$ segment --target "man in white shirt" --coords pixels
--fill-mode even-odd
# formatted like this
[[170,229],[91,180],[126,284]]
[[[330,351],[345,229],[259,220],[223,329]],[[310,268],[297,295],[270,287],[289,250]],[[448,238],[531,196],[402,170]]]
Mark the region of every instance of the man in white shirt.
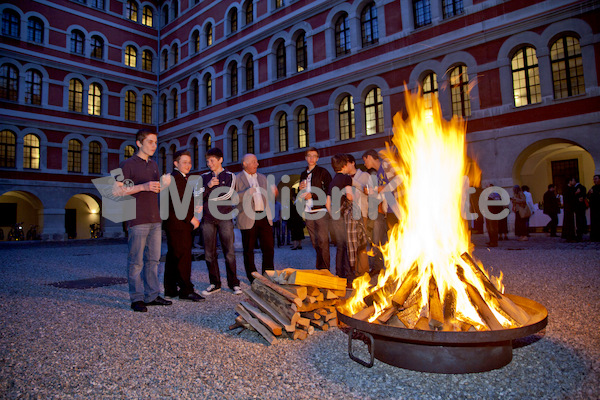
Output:
[[274,200],[277,194],[277,187],[269,184],[265,175],[257,173],[258,163],[257,157],[253,154],[246,154],[242,159],[242,165],[243,171],[237,174],[235,188],[239,197],[237,224],[241,232],[242,238],[244,266],[250,283],[254,280],[252,272],[257,272],[254,259],[254,249],[257,237],[258,238],[263,258],[262,273],[266,270],[274,270],[274,245],[273,228]]
[[[522,188],[523,194],[525,195],[526,203],[531,212],[531,216],[533,216],[535,209],[529,187],[527,185],[523,185]],[[532,217],[528,217],[526,222],[527,230],[527,235],[529,238],[529,219]]]

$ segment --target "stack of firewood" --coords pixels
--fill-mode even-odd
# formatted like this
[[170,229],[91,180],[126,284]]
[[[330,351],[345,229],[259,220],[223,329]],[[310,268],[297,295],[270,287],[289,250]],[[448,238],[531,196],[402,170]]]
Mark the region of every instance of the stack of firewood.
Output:
[[335,308],[346,294],[346,279],[340,278],[332,274],[327,270],[308,270],[287,269],[278,271],[266,271],[265,276],[256,272],[252,274],[254,278],[250,289],[242,290],[248,299],[237,305],[234,310],[239,314],[234,323],[229,330],[238,328],[256,331],[270,344],[277,342],[278,338],[304,339],[309,335],[313,334],[316,328],[324,331],[337,326],[337,313]]

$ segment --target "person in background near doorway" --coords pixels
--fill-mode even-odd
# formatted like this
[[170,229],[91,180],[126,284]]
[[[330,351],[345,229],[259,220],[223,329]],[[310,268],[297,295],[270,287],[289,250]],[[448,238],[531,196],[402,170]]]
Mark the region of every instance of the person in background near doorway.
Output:
[[556,188],[554,184],[549,184],[548,189],[545,193],[543,197],[543,212],[551,218],[550,222],[544,227],[544,231],[549,233],[551,237],[557,237],[556,232],[558,224],[558,215],[560,212],[560,204],[556,194]]
[[237,224],[241,232],[242,239],[244,264],[247,276],[251,284],[254,279],[251,273],[256,272],[254,250],[257,237],[262,253],[262,275],[267,270],[274,270],[274,247],[273,220],[274,204],[269,204],[269,194],[274,199],[277,194],[277,188],[273,185],[269,187],[266,175],[256,172],[259,165],[257,158],[254,154],[246,154],[242,159],[242,165],[243,171],[236,175],[235,188],[239,196]]
[[[165,263],[164,284],[166,297],[177,297],[181,300],[187,300],[195,302],[202,301],[203,297],[194,292],[194,287],[191,281],[192,251],[193,231],[199,227],[200,222],[194,215],[194,206],[193,201],[189,202],[186,214],[182,220],[177,217],[172,199],[169,196],[169,216],[164,223],[167,239],[168,250]],[[175,182],[180,202],[182,202],[187,184],[190,170],[192,165],[190,152],[186,151],[177,151],[173,156],[174,169],[171,178]]]
[[525,196],[522,191],[521,187],[518,185],[513,186],[513,198],[511,199],[513,204],[513,211],[515,214],[515,234],[520,241],[528,241],[527,232],[527,227],[526,222],[527,218],[531,215],[529,207],[527,205]]
[[522,189],[523,193],[525,196],[527,205],[530,211],[530,216],[526,218],[527,233],[527,237],[529,237],[530,226],[529,225],[531,215],[533,215],[535,210],[535,208],[530,190],[528,186],[523,184]]
[[[122,162],[120,166],[123,173],[124,181],[116,181],[113,190],[114,196],[133,196],[136,201],[136,218],[128,221],[128,257],[127,261],[129,292],[131,303],[131,308],[136,312],[147,312],[147,306],[159,305],[163,306],[172,305],[171,301],[166,300],[159,295],[160,289],[158,274],[158,265],[160,261],[162,233],[157,193],[168,187],[171,182],[171,175],[165,175],[160,177],[157,163],[151,159],[157,148],[157,134],[151,130],[141,129],[136,134],[136,144],[139,149],[135,155]],[[125,185],[124,182],[131,182],[133,186]]]
[[301,172],[299,188],[300,192],[298,195],[304,203],[305,223],[313,246],[316,252],[316,269],[330,269],[329,236],[329,223],[330,219],[325,206],[329,185],[331,182],[331,176],[327,170],[317,165],[319,154],[317,149],[313,147],[309,147],[305,152],[305,157],[307,164],[307,168]]
[[[489,238],[489,242],[486,243],[488,247],[498,247],[498,220],[485,218],[485,220]],[[502,212],[505,206],[499,205],[488,206],[490,213],[494,214],[498,214]],[[488,200],[495,200],[493,201],[501,200],[501,197],[499,193],[493,192],[488,196]],[[489,187],[493,187],[494,185],[490,183]]]
[[[351,214],[346,224],[353,229],[348,228],[349,256],[351,267],[357,277],[369,272],[369,263],[367,251],[367,244],[373,240],[367,229],[368,213],[368,197],[366,193],[371,182],[371,175],[361,170],[356,168],[356,160],[351,154],[347,154],[348,160],[348,166],[347,170],[348,174],[352,179],[352,186],[357,189],[353,191],[353,195],[358,197],[354,201],[353,206],[358,204],[361,212],[361,220],[356,220]],[[353,251],[353,244],[357,243],[357,248]],[[364,240],[359,239],[364,232]],[[350,237],[352,233],[356,237]]]
[[586,198],[586,188],[574,178],[571,180],[576,182],[574,184],[575,194],[575,208],[576,230],[576,237],[577,241],[583,241],[583,235],[587,233],[588,229],[587,224],[586,211],[587,207]]
[[281,213],[282,209],[281,204],[278,200],[275,200],[273,218],[273,231],[276,242],[278,248],[281,247],[285,239],[283,230],[283,226],[281,218]]
[[594,175],[593,180],[594,184],[588,193],[588,198],[590,210],[590,241],[599,242],[600,240],[600,175]]
[[574,178],[569,180],[563,191],[563,221],[561,237],[568,242],[573,242],[576,240],[575,229],[575,211],[576,205],[575,190],[574,186],[576,180]]
[[291,199],[290,212],[289,218],[286,223],[287,228],[290,235],[290,239],[292,243],[291,250],[298,250],[302,249],[302,242],[305,237],[304,232],[305,223],[303,219],[298,212],[297,207],[296,199],[296,195],[294,194]]

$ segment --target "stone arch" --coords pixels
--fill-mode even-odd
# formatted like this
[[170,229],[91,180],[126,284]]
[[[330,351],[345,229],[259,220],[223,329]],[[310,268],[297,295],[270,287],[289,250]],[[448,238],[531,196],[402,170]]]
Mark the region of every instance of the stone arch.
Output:
[[65,225],[67,238],[72,239],[87,239],[91,238],[90,229],[90,225],[96,223],[101,224],[101,201],[96,195],[87,193],[77,193],[68,199],[64,206],[65,210]]
[[[14,215],[16,223],[22,223],[22,227],[26,238],[27,233],[32,226],[37,225],[37,233],[41,234],[44,224],[44,206],[40,198],[40,194],[36,188],[32,188],[32,191],[10,190],[0,195],[0,204],[7,204],[3,207],[10,207],[8,204],[14,204],[15,211],[8,214]],[[0,229],[3,230],[5,240],[7,240],[9,231],[13,226],[5,225],[1,225]]]

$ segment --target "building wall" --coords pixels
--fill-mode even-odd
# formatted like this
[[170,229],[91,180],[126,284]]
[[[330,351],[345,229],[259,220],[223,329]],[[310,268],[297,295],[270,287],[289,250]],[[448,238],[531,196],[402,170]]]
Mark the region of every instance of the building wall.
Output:
[[[207,137],[225,152],[224,166],[239,172],[239,162],[233,159],[231,131],[238,129],[238,159],[246,152],[248,122],[254,125],[254,148],[264,173],[296,178],[306,164],[296,134],[300,106],[308,110],[308,145],[320,148],[322,165],[328,167],[331,154],[348,151],[358,159],[367,148],[382,149],[391,138],[393,115],[403,110],[405,90],[416,90],[428,73],[437,74],[438,96],[444,116],[451,119],[452,111],[448,72],[457,65],[466,65],[469,81],[471,115],[467,117],[468,152],[482,167],[484,185],[491,182],[503,186],[530,183],[535,198],[548,179],[548,165],[538,168],[535,177],[521,171],[528,158],[546,145],[571,144],[583,150],[580,166],[582,182],[589,187],[593,173],[600,171],[598,85],[600,49],[597,24],[600,6],[596,1],[537,1],[463,0],[464,13],[444,18],[440,1],[431,1],[431,24],[416,28],[414,11],[409,0],[353,1],[325,0],[286,1],[278,10],[273,0],[253,0],[253,22],[245,24],[246,1],[137,1],[137,21],[128,20],[127,1],[9,0],[0,4],[0,12],[20,17],[20,35],[4,32],[0,37],[0,66],[11,65],[18,73],[18,98],[0,98],[0,131],[10,131],[16,136],[14,167],[0,167],[0,194],[18,190],[35,196],[44,207],[37,219],[47,237],[64,237],[64,210],[72,197],[78,194],[99,194],[90,180],[107,175],[124,159],[124,147],[135,144],[135,132],[144,125],[159,131],[158,163],[170,171],[173,151],[187,148],[199,154],[193,173],[203,172]],[[585,92],[562,99],[554,99],[550,46],[559,37],[569,34],[579,39]],[[541,96],[540,103],[515,107],[510,59],[524,46],[534,47],[538,59]],[[374,87],[381,89],[384,129],[368,137],[365,132],[365,97]],[[340,139],[339,114],[341,100],[350,94],[353,100],[356,137]],[[372,3],[377,12],[378,43],[361,45],[361,12]],[[335,51],[335,23],[344,12],[348,15],[350,45],[348,53],[338,56]],[[24,137],[33,133],[40,141],[40,163],[37,169],[23,168]],[[42,75],[41,104],[28,104],[25,91],[27,72],[34,69]],[[82,112],[69,111],[69,80],[78,78],[83,84]],[[80,172],[68,172],[68,144],[74,138],[82,144]],[[97,83],[102,89],[100,116],[88,114],[88,88]],[[300,72],[296,69],[296,38],[304,33],[307,45],[307,68]],[[101,170],[92,174],[88,165],[90,142],[101,143]],[[288,117],[288,150],[279,151],[278,122],[283,113]],[[28,39],[28,20],[33,16],[44,24],[42,41]],[[77,29],[85,36],[85,51],[82,55],[71,52],[71,33]],[[126,91],[136,93],[136,118],[130,122],[125,115]],[[152,123],[142,124],[142,95],[152,95]],[[286,56],[285,77],[277,78],[276,49],[283,42]],[[102,58],[91,57],[91,40],[95,35],[105,41]],[[246,59],[253,57],[254,89],[246,88]],[[127,45],[137,49],[137,64],[131,67],[125,65]],[[152,70],[144,71],[141,60],[143,49],[153,54]],[[238,93],[232,94],[231,64],[237,62]],[[116,235],[123,233],[120,225],[102,219],[105,229]],[[143,7],[153,10],[152,27],[142,24]],[[210,105],[206,96],[206,79],[209,75],[212,86]],[[236,10],[238,29],[233,31],[229,17]],[[212,26],[212,44],[207,45],[207,27]],[[194,32],[198,33],[200,50],[194,51]],[[544,171],[546,176],[534,185],[529,182]],[[198,93],[199,109],[194,109],[194,92]]]

